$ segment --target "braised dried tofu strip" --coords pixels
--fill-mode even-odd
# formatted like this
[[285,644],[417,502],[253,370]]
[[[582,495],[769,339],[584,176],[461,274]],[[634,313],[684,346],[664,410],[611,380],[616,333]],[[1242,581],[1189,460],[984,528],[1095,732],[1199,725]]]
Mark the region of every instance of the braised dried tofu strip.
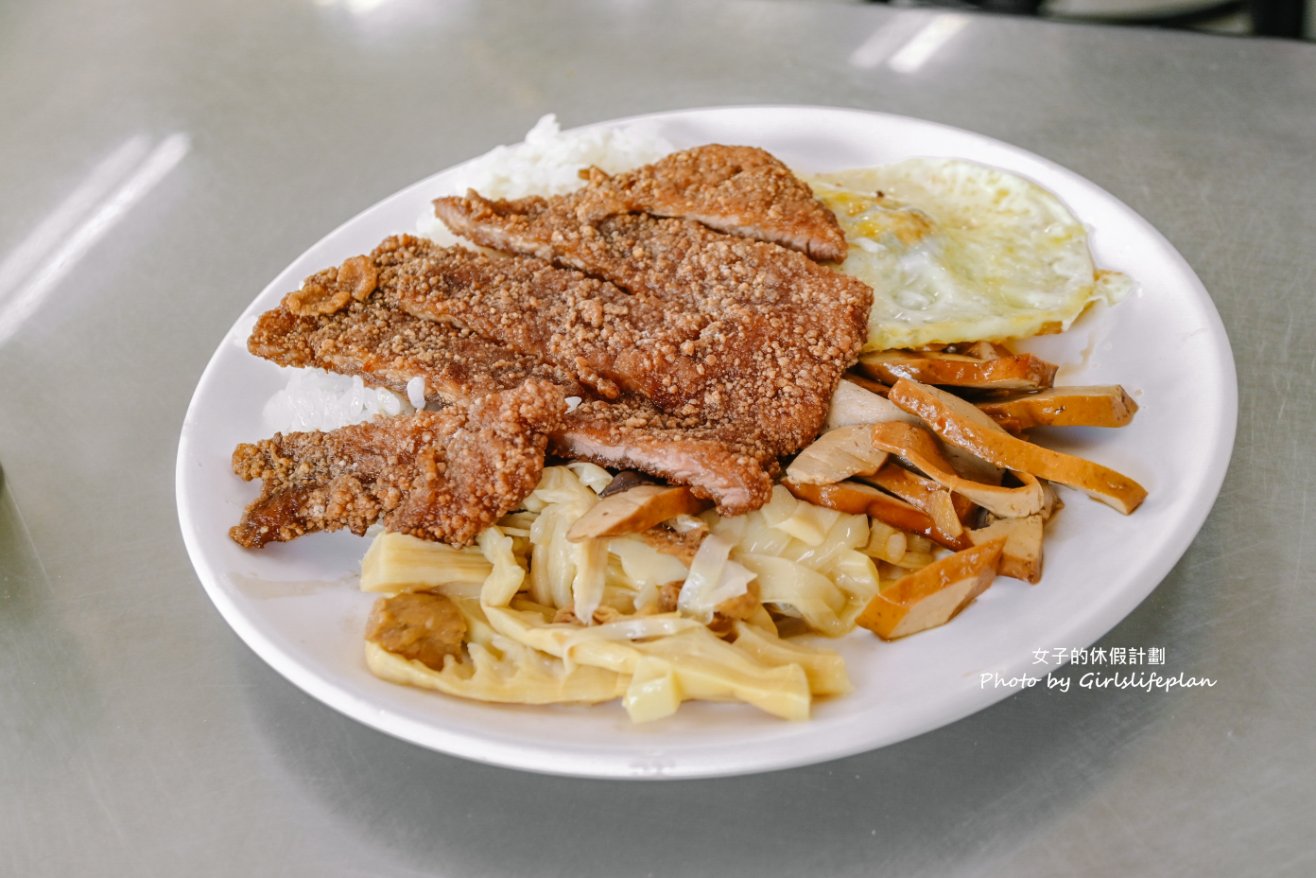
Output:
[[1002,517],[1020,517],[1040,512],[1044,504],[1044,495],[1038,480],[1027,473],[1018,474],[1023,484],[1018,487],[1008,487],[977,482],[961,477],[946,464],[934,437],[924,428],[898,422],[889,422],[872,426],[870,434],[874,446],[903,458],[930,478],[949,489],[966,497],[978,505]]
[[1040,514],[1019,518],[997,520],[983,527],[969,531],[969,538],[973,545],[981,545],[1000,538],[1005,540],[997,571],[1002,575],[1023,580],[1032,584],[1039,582],[1042,576],[1044,517]]
[[316,531],[347,529],[359,535],[378,520],[389,530],[456,545],[472,543],[479,532],[516,507],[540,480],[548,436],[566,408],[559,389],[547,382],[531,381],[512,391],[487,397],[474,405],[377,420],[329,431],[281,434],[254,444],[239,444],[233,455],[233,472],[246,480],[262,479],[262,491],[229,534],[244,547],[255,548]]
[[851,372],[846,374],[838,384],[830,402],[826,423],[827,430],[846,426],[871,424],[892,420],[901,420],[917,424],[918,419],[891,403],[885,398],[889,388],[860,378]]
[[[695,530],[678,532],[662,525],[638,533],[638,537],[655,550],[679,559],[688,567],[693,563],[694,557],[707,534],[707,530]],[[676,606],[675,591],[680,589],[674,589],[669,609],[674,610]]]
[[857,619],[857,625],[867,628],[886,640],[895,639],[944,624],[962,611],[993,583],[1005,540],[1003,536],[937,560],[883,588],[871,601]]
[[602,538],[641,532],[681,515],[691,515],[702,511],[709,505],[696,498],[689,488],[654,485],[640,485],[627,490],[618,492],[600,500],[571,525],[566,538],[573,542],[596,538]]
[[1138,406],[1121,385],[1108,386],[1082,386],[1056,387],[1037,392],[980,402],[977,407],[1010,432],[1018,433],[1039,426],[1122,427],[1131,422]]
[[834,215],[780,160],[761,148],[710,144],[671,154],[656,162],[612,177],[593,167],[583,174],[589,182],[587,210],[596,217],[618,212],[645,212],[656,216],[691,219],[723,232],[780,244],[822,261],[841,261],[847,253],[846,239]]
[[966,344],[954,345],[955,353],[981,360],[987,360],[1010,356],[1014,353],[1006,346],[998,342],[983,340]]
[[883,351],[863,355],[859,362],[860,369],[888,384],[893,384],[902,378],[935,385],[988,390],[1037,390],[1051,386],[1058,367],[1030,354],[1011,354],[985,359],[963,355],[935,352]]
[[894,459],[883,465],[875,474],[860,477],[862,481],[880,488],[928,513],[941,531],[958,537],[963,531],[963,523],[953,500],[951,491],[931,479],[920,476],[906,468]]
[[1026,473],[1081,490],[1125,514],[1131,513],[1146,498],[1146,490],[1134,480],[1102,465],[1081,458],[1044,448],[1011,435],[988,416],[972,404],[937,388],[903,379],[894,384],[888,398],[897,405],[920,417],[945,441],[963,448],[996,465],[1021,473]]
[[881,468],[887,457],[887,453],[876,448],[872,441],[870,428],[866,425],[852,425],[829,430],[800,452],[786,469],[786,477],[799,484],[828,484],[842,481],[858,474],[872,474]]
[[943,531],[928,513],[908,502],[870,486],[849,481],[826,485],[813,485],[799,484],[786,480],[782,484],[798,499],[820,506],[851,514],[864,514],[902,531],[923,536],[947,548],[961,549],[969,545],[967,535],[958,527],[955,532]]

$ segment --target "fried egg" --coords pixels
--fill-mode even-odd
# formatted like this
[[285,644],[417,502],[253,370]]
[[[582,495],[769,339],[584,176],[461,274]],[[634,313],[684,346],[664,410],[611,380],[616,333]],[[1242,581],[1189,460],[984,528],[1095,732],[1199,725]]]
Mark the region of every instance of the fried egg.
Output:
[[1085,228],[1055,195],[1033,182],[1006,171],[959,159],[916,158],[889,165],[816,175],[807,179],[819,198],[834,211],[851,246],[841,268],[874,288],[874,304],[869,320],[868,350],[1026,337],[1064,330],[1094,301],[1114,302],[1132,287],[1127,277],[1095,268]]

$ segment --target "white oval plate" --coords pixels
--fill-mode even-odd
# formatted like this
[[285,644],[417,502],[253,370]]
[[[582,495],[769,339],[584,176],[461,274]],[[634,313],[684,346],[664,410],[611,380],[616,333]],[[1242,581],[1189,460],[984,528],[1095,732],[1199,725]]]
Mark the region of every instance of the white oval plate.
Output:
[[243,342],[254,315],[273,307],[308,274],[370,249],[388,234],[411,230],[432,198],[450,189],[457,168],[441,172],[382,201],[330,233],[272,280],[230,331],[202,375],[182,428],[177,465],[177,501],[185,544],[208,595],[237,634],[271,666],[310,695],[367,725],[428,748],[488,763],[547,773],[614,778],[695,777],[750,773],[818,762],[876,748],[934,729],[995,703],[1018,688],[982,686],[980,674],[1045,674],[1033,651],[1088,646],[1134,609],[1167,574],[1195,537],[1218,492],[1230,457],[1236,421],[1236,381],[1229,343],[1209,296],[1179,254],[1148,223],[1104,190],[1052,163],[999,141],[925,121],[849,110],[803,107],[745,107],[681,111],[598,124],[644,123],[679,147],[716,142],[760,145],[803,172],[885,163],[919,154],[964,157],[1013,170],[1056,192],[1090,228],[1097,264],[1133,276],[1142,289],[1117,306],[1086,314],[1067,334],[1035,340],[1030,348],[1062,364],[1059,380],[1071,384],[1123,383],[1142,407],[1133,424],[1119,431],[1082,430],[1055,436],[1063,445],[1127,473],[1149,488],[1150,498],[1131,518],[1067,491],[1067,505],[1049,533],[1044,581],[1036,587],[1002,579],[951,624],[896,643],[883,643],[861,631],[837,642],[856,686],[852,695],[818,704],[810,722],[782,722],[739,704],[687,704],[669,721],[633,726],[619,706],[542,708],[484,705],[385,683],[368,674],[362,658],[362,632],[373,597],[357,592],[355,580],[366,541],[347,534],[319,534],[254,552],[241,549],[226,536],[257,489],[231,475],[228,460],[236,443],[262,438],[261,408],[286,379],[278,367],[247,354]]

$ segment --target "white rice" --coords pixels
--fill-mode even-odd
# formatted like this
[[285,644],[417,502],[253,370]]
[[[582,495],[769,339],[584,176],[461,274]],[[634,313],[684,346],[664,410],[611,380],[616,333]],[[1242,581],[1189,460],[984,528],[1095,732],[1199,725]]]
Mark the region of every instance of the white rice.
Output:
[[[470,187],[492,198],[516,198],[533,194],[554,195],[571,191],[583,184],[577,171],[591,165],[613,174],[655,161],[675,148],[646,125],[562,133],[554,115],[543,116],[519,144],[498,147],[463,167],[447,194],[462,194]],[[288,369],[288,384],[267,401],[262,415],[268,432],[327,430],[369,420],[379,415],[398,415],[425,407],[424,379],[418,376],[408,383],[405,397],[384,389],[366,387],[360,377],[347,377],[313,369]],[[417,221],[416,233],[448,246],[458,241],[429,211]],[[244,347],[250,327],[238,340]]]
[[[583,184],[577,172],[593,165],[612,175],[652,162],[673,151],[675,147],[646,124],[562,133],[554,114],[542,116],[520,144],[499,146],[463,167],[453,180],[449,194],[463,194],[471,188],[490,198],[518,198],[530,195],[557,195],[575,190]],[[430,210],[418,219],[416,233],[445,245],[456,240]]]
[[407,399],[411,406],[416,410],[423,409],[426,404],[426,393],[425,380],[423,376],[415,376],[409,380],[405,387]]
[[454,192],[459,194],[471,187],[490,198],[517,198],[533,194],[556,195],[572,191],[583,185],[577,171],[592,165],[610,173],[617,173],[657,160],[675,148],[647,127],[639,125],[562,133],[554,114],[542,116],[520,144],[497,147],[464,167],[455,182]]
[[285,387],[273,395],[265,404],[262,415],[266,433],[315,430],[329,430],[355,423],[367,421],[379,415],[393,416],[415,411],[406,399],[386,389],[366,387],[361,377],[332,374],[318,369],[288,369],[289,377]]

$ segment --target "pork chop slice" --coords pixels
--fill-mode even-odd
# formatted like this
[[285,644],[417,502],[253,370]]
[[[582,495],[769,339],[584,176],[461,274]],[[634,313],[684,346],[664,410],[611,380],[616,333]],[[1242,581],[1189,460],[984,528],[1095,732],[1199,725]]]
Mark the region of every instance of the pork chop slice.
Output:
[[389,280],[389,295],[402,311],[425,320],[453,325],[513,352],[551,365],[559,375],[568,375],[599,397],[616,398],[623,391],[646,394],[658,370],[680,370],[678,380],[697,381],[694,364],[679,357],[682,345],[697,337],[709,318],[690,309],[676,309],[652,296],[635,296],[611,283],[528,255],[491,256],[462,247],[421,247],[418,242],[410,246],[419,255],[399,265]]
[[[548,360],[521,353],[450,323],[417,318],[398,309],[398,285],[413,284],[418,266],[443,249],[426,240],[405,236],[388,237],[368,256],[353,257],[337,268],[326,269],[307,278],[300,290],[290,292],[278,307],[260,315],[248,340],[249,352],[282,366],[318,368],[340,374],[362,376],[368,383],[402,392],[413,378],[423,378],[427,397],[470,402],[489,393],[516,388],[530,378],[542,378],[561,386],[565,395],[577,395],[582,391],[571,370],[557,368]],[[302,293],[309,288],[331,285],[363,263],[375,272],[374,288],[360,297],[343,297],[334,306],[308,304]]]
[[595,219],[617,212],[645,212],[656,216],[692,219],[719,231],[780,244],[822,261],[841,261],[846,257],[847,241],[834,215],[790,169],[772,154],[758,147],[710,144],[678,152],[631,171],[611,176],[594,167],[582,173],[589,185],[581,206],[583,219]]
[[[699,315],[699,336],[682,341],[675,351],[654,348],[661,355],[635,391],[663,411],[683,416],[696,414],[709,423],[728,428],[772,457],[793,453],[815,437],[823,425],[830,399],[843,372],[854,360],[865,337],[872,292],[865,284],[778,245],[722,234],[691,220],[663,219],[640,214],[615,214],[583,222],[578,208],[587,194],[493,202],[474,193],[435,200],[436,213],[453,231],[481,245],[536,256],[610,282],[641,299],[651,299],[670,315]],[[612,332],[625,332],[633,348],[650,349],[650,333],[662,332],[662,326],[614,327]]]
[[[284,366],[313,367],[371,378],[373,383],[400,390],[412,376],[424,377],[427,393],[449,399],[470,399],[491,391],[508,389],[533,376],[554,380],[569,394],[580,395],[582,387],[601,397],[616,398],[622,390],[646,393],[664,368],[680,383],[698,380],[694,364],[679,357],[679,348],[697,336],[709,318],[695,312],[674,310],[650,296],[634,296],[607,282],[526,255],[491,256],[463,247],[442,247],[430,241],[404,235],[387,238],[370,256],[352,257],[341,266],[316,273],[257,321],[247,345],[252,353]],[[327,295],[308,302],[307,289],[332,284],[361,264],[375,272],[375,288],[360,297]]]
[[671,416],[637,400],[587,400],[565,416],[562,428],[551,436],[549,450],[560,456],[593,462],[613,469],[636,470],[661,478],[671,484],[688,486],[696,496],[713,501],[721,514],[737,515],[762,506],[770,497],[777,463],[774,457],[739,441],[727,431],[693,419]]
[[[635,345],[634,335],[617,334],[615,321],[631,316],[627,294],[609,285],[528,257],[495,259],[470,251],[444,253],[432,243],[402,236],[386,240],[369,258],[378,271],[375,288],[360,299],[329,296],[337,310],[288,299],[259,319],[247,345],[252,352],[285,366],[316,367],[340,374],[360,375],[369,383],[402,392],[414,377],[424,378],[427,395],[449,405],[470,405],[486,394],[513,389],[533,379],[551,380],[567,395],[587,398],[585,404],[553,434],[553,450],[561,456],[635,468],[678,484],[688,484],[726,510],[753,508],[765,500],[775,460],[771,450],[753,449],[690,415],[677,418],[630,394],[616,407],[591,395],[571,374],[575,356],[562,356],[557,364],[513,349],[572,351],[569,345],[533,343],[544,321],[528,321],[528,315],[590,313],[602,290],[601,318],[583,320],[584,345],[597,352],[607,345],[591,338],[600,334]],[[650,340],[624,352],[619,372],[647,381],[655,372],[644,362],[665,346]],[[338,276],[352,275],[351,261],[315,274],[303,285],[334,284]],[[583,290],[587,293],[580,301],[566,301],[565,290]],[[428,320],[398,309],[403,304],[430,315]],[[467,330],[470,325],[501,340],[495,342]],[[681,321],[676,317],[662,325],[670,328]],[[624,299],[619,303],[606,300],[610,294]]]
[[314,532],[347,529],[359,535],[378,520],[389,530],[456,545],[470,544],[482,530],[518,506],[540,481],[549,434],[558,427],[566,407],[559,387],[541,380],[528,380],[516,389],[488,396],[470,405],[380,419],[327,432],[313,431],[282,434],[234,449],[232,471],[245,480],[263,480],[261,493],[230,531],[231,538],[248,549]]
[[285,367],[317,368],[338,374],[361,377],[369,384],[406,394],[409,381],[417,377],[423,379],[425,397],[447,401],[469,401],[494,392],[512,389],[533,378],[552,380],[569,395],[581,392],[572,378],[537,359],[522,355],[453,326],[426,320],[373,304],[326,316],[297,315],[281,308],[260,316],[249,342],[250,352]]

